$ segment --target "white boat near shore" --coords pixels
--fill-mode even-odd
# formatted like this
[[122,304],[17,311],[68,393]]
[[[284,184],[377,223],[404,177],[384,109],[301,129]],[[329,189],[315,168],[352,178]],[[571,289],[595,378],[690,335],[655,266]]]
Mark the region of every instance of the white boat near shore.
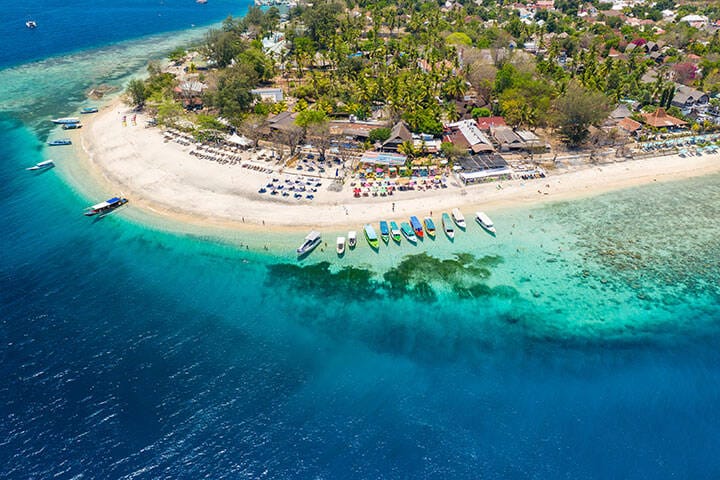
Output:
[[63,118],[59,118],[51,120],[53,123],[63,125],[67,125],[76,124],[80,123],[80,119],[76,117],[61,117]]
[[54,160],[45,160],[47,161],[40,162],[35,165],[35,166],[27,168],[26,170],[31,171],[45,170],[46,169],[53,168],[55,165],[53,161]]
[[357,235],[356,231],[349,231],[348,234],[347,244],[350,249],[354,249],[357,243]]
[[493,234],[495,234],[496,230],[492,221],[485,213],[481,211],[477,211],[475,217],[476,220],[484,229]]
[[458,208],[454,208],[452,211],[452,216],[454,221],[459,228],[464,229],[466,228],[466,222],[464,216],[460,210]]
[[345,251],[346,240],[344,236],[339,236],[338,238],[337,236],[336,246],[336,250],[338,255],[343,255]]
[[297,254],[300,256],[310,253],[313,249],[317,247],[321,241],[321,234],[316,231],[311,231],[305,238],[301,246],[296,249]]

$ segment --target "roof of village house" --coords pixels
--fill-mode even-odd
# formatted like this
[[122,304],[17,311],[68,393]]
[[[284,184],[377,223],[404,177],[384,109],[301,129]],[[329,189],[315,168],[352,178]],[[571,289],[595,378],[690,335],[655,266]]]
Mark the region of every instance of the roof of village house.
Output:
[[509,127],[505,126],[499,126],[491,129],[491,133],[496,140],[502,145],[523,145],[522,139]]
[[536,145],[540,143],[540,138],[534,133],[528,130],[516,130],[515,133],[525,144],[530,145]]
[[391,131],[390,136],[383,144],[383,146],[390,144],[390,145],[403,143],[404,141],[408,141],[412,140],[412,135],[405,123],[402,120],[393,127]]
[[295,125],[295,119],[297,115],[295,112],[284,111],[272,117],[268,118],[268,123],[271,128],[279,130],[287,130]]
[[492,151],[493,147],[491,141],[481,132],[474,120],[461,120],[461,121],[446,125],[452,130],[448,137],[454,144],[464,146],[466,144],[469,149],[476,153],[483,151]]
[[617,126],[622,129],[630,133],[633,133],[642,128],[642,124],[628,117],[624,118],[618,122]]
[[664,108],[658,108],[655,112],[642,114],[643,120],[648,125],[657,128],[662,128],[685,125],[687,122],[672,116],[668,115]]
[[489,117],[479,117],[477,120],[477,125],[479,129],[484,130],[490,130],[491,127],[500,126],[506,126],[506,121],[505,123],[504,117],[498,116],[493,116]]
[[682,84],[676,83],[675,86],[675,93],[672,100],[672,103],[682,105],[698,102],[701,97],[706,97],[706,102],[708,97],[705,93],[691,87]]
[[186,93],[199,94],[203,92],[207,87],[204,83],[197,81],[184,81],[179,84],[175,91]]
[[371,131],[383,127],[383,124],[360,123],[354,122],[331,122],[331,125],[342,131],[342,134],[349,136],[364,138],[368,138]]
[[622,119],[631,116],[632,113],[628,107],[624,104],[620,104],[619,106],[610,113],[610,118],[617,119]]

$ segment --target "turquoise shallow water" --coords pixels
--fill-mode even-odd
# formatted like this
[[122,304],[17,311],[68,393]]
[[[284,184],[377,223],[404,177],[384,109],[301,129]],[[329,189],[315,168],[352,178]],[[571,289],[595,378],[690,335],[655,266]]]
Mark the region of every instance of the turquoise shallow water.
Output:
[[[7,70],[0,90],[7,99],[0,121],[4,154],[0,164],[0,339],[0,476],[4,478],[622,478],[717,478],[720,383],[717,217],[720,199],[719,177],[648,186],[589,199],[528,209],[490,211],[500,233],[494,239],[473,225],[452,244],[442,237],[418,247],[382,247],[377,255],[363,245],[340,261],[330,248],[298,263],[290,252],[301,238],[225,232],[219,240],[202,233],[175,234],[144,226],[131,208],[96,222],[79,214],[94,198],[84,198],[63,180],[72,155],[59,154],[58,169],[31,176],[22,169],[46,157],[41,143],[50,132],[46,118],[71,112],[82,103],[80,92],[97,82],[118,82],[139,68],[151,47],[158,55],[172,44],[156,38],[107,47],[102,56],[85,52]],[[283,247],[266,252],[259,246],[266,243]],[[251,250],[237,247],[252,240]]]

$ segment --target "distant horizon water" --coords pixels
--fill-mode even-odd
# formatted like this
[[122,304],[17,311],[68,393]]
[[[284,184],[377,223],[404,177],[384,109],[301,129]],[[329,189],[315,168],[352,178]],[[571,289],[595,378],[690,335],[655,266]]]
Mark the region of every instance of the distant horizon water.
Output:
[[[720,247],[720,179],[718,175],[640,187],[569,202],[490,211],[499,233],[493,238],[473,224],[451,243],[442,237],[418,247],[390,245],[373,254],[363,241],[340,261],[331,246],[298,262],[292,250],[302,239],[286,234],[207,231],[177,233],[160,219],[121,212],[98,221],[82,216],[83,207],[92,202],[66,180],[84,181],[71,149],[46,149],[45,140],[57,133],[47,119],[75,112],[86,103],[85,90],[102,83],[119,86],[145,66],[149,57],[160,57],[197,31],[155,35],[169,24],[156,22],[155,8],[195,11],[195,0],[118,4],[102,0],[92,9],[70,3],[54,9],[39,1],[26,3],[27,10],[46,8],[40,28],[50,20],[77,26],[105,7],[125,22],[117,39],[99,31],[67,50],[68,32],[55,32],[41,58],[30,63],[21,49],[13,61],[5,51],[0,114],[0,220],[6,233],[0,237],[0,461],[1,478],[173,478],[454,478],[713,479],[720,475],[720,413],[716,407],[720,398]],[[35,175],[23,169],[53,155],[59,167]],[[19,43],[27,32],[5,30]],[[6,22],[14,22],[21,9],[15,4]],[[265,241],[280,246],[264,251]]]

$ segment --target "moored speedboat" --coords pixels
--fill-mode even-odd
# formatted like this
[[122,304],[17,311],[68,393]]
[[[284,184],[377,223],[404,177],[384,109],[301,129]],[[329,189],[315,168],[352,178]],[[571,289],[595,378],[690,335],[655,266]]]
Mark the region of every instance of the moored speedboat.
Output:
[[492,221],[485,213],[481,211],[477,211],[475,217],[476,221],[487,231],[492,234],[496,234],[496,230]]
[[454,225],[450,217],[447,213],[443,213],[441,218],[443,229],[446,235],[450,240],[454,239],[455,234],[454,229]]
[[389,241],[390,231],[388,226],[388,222],[384,220],[380,222],[380,233],[382,240],[386,243],[390,242]]
[[452,216],[454,221],[459,228],[464,230],[466,227],[466,222],[464,216],[457,207],[452,210]]
[[80,113],[83,114],[89,114],[96,113],[98,112],[98,108],[94,107],[85,107],[81,109]]
[[433,221],[431,217],[425,217],[423,221],[424,222],[425,230],[429,237],[434,237],[436,232],[436,228]]
[[121,197],[114,197],[105,201],[87,208],[84,214],[86,216],[105,215],[122,206],[128,203],[128,199]]
[[416,216],[411,216],[410,219],[410,224],[416,236],[420,239],[424,238],[424,234],[423,227],[419,220]]
[[53,119],[52,122],[56,124],[62,124],[60,125],[71,124],[75,124],[80,123],[80,119],[76,117],[63,117],[61,118]]
[[409,242],[413,243],[417,243],[417,238],[411,226],[406,222],[402,222],[401,225],[401,230],[402,234]]
[[401,231],[396,222],[392,221],[390,223],[390,230],[392,239],[397,243],[400,243],[401,239]]
[[341,236],[339,236],[338,238],[337,236],[336,246],[336,250],[338,255],[343,255],[345,251],[345,247],[346,243],[345,237]]
[[348,234],[347,244],[350,249],[354,249],[356,245],[357,241],[357,235],[356,231],[349,231]]
[[301,246],[296,249],[296,253],[300,256],[305,255],[311,252],[321,241],[321,234],[316,231],[311,231],[305,238]]
[[55,165],[53,161],[54,160],[45,160],[47,161],[40,162],[35,165],[32,167],[27,168],[26,170],[31,171],[45,170],[46,169],[53,168]]
[[58,146],[71,145],[73,142],[69,139],[55,139],[57,140],[52,140],[47,142],[48,146]]
[[379,249],[379,243],[377,235],[373,227],[369,224],[364,224],[364,230],[365,236],[368,243],[373,249]]
[[62,125],[62,129],[65,130],[78,129],[82,128],[82,124],[78,123],[68,123]]

